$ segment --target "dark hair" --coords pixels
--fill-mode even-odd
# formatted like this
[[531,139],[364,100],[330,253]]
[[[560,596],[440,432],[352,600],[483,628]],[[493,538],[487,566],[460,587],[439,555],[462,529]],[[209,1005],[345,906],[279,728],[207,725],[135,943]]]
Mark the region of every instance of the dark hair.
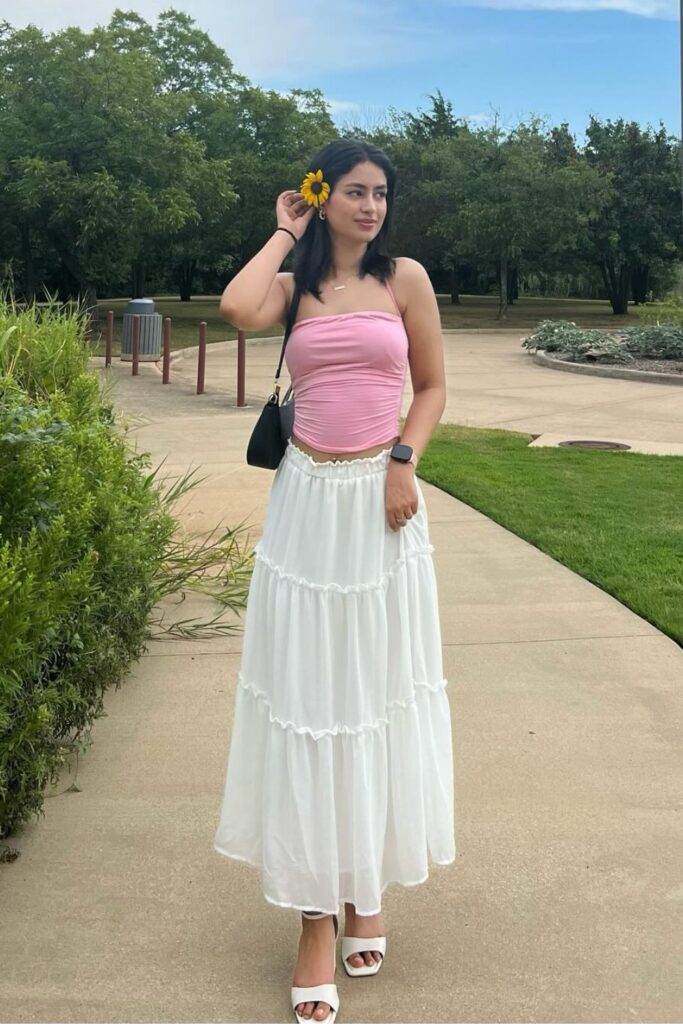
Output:
[[[360,265],[360,277],[371,274],[383,283],[395,273],[395,261],[387,251],[386,245],[391,226],[396,173],[393,165],[383,150],[373,144],[357,139],[339,139],[328,143],[313,156],[306,172],[322,169],[325,180],[333,190],[340,177],[350,172],[358,163],[369,161],[380,167],[385,173],[387,181],[386,215],[380,230],[368,245]],[[310,292],[320,301],[320,282],[331,269],[332,246],[327,223],[319,218],[317,208],[296,246],[294,260],[294,284],[300,293]]]

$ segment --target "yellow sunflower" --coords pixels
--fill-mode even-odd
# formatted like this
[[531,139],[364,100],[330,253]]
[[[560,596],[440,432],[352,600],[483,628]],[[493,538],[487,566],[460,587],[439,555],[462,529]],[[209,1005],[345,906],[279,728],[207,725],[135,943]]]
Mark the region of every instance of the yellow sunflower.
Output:
[[300,191],[306,202],[310,205],[318,207],[322,206],[328,199],[330,192],[330,187],[328,183],[323,180],[323,172],[320,168],[317,172],[311,172],[307,173],[300,187]]

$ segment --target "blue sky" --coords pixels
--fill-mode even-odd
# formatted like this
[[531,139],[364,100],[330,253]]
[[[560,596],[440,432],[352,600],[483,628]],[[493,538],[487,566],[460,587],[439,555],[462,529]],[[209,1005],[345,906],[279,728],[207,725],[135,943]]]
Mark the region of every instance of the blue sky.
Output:
[[[371,128],[389,107],[416,112],[430,107],[429,95],[439,89],[452,103],[455,115],[467,118],[473,127],[497,121],[506,129],[535,112],[553,125],[566,121],[581,146],[590,114],[614,120],[620,117],[657,128],[661,119],[669,133],[681,137],[681,104],[678,0],[482,0],[478,3],[462,3],[457,0],[348,0],[289,4],[278,0],[179,0],[175,3],[159,0],[122,1],[122,9],[133,9],[150,21],[170,5],[187,12],[230,56],[237,70],[260,86],[285,92],[292,87],[319,87],[323,92],[340,127],[352,121]],[[0,16],[17,27],[31,22],[50,32],[72,23],[87,28],[106,22],[117,4],[105,0],[24,0],[21,5],[0,0]]]

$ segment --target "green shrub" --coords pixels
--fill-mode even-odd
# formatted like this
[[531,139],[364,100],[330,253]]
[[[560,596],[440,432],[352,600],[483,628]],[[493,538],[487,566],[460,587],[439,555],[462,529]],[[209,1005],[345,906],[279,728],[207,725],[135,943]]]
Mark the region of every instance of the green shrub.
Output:
[[83,730],[101,711],[103,694],[143,652],[149,614],[156,600],[154,578],[176,525],[141,471],[145,456],[131,455],[111,424],[82,414],[97,393],[97,380],[89,376],[75,380],[69,399],[59,392],[38,405],[0,379],[0,651],[0,826],[4,835],[40,807],[46,775],[62,763],[66,735]]
[[622,332],[625,350],[633,356],[638,358],[669,359],[683,359],[683,321],[680,326],[668,324],[656,324],[625,328]]
[[637,358],[670,359],[683,359],[683,325],[665,324],[647,324],[623,328],[617,331],[581,328],[574,322],[558,320],[543,320],[533,333],[522,341],[521,345],[529,350],[543,349],[548,352],[557,351],[577,361],[586,359],[589,353],[592,359],[627,364]]
[[[39,354],[21,351],[15,341],[12,358],[6,332],[3,354],[10,372],[0,376],[0,838],[10,835],[42,809],[46,783],[56,781],[71,752],[87,749],[90,723],[103,714],[103,694],[113,683],[117,688],[131,663],[141,657],[155,621],[151,611],[165,596],[197,589],[217,599],[221,612],[206,625],[192,620],[172,624],[160,633],[190,637],[237,631],[241,624],[217,622],[224,609],[244,607],[254,558],[237,544],[242,525],[187,539],[172,513],[173,502],[199,481],[187,473],[166,490],[159,484],[148,454],[130,451],[109,404],[102,399],[98,378],[81,370],[82,325],[73,319],[62,334],[49,314],[36,329]],[[34,312],[27,312],[28,329],[20,316],[9,338],[29,338]],[[49,346],[53,347],[54,366],[49,367]],[[40,339],[44,329],[51,341]]]

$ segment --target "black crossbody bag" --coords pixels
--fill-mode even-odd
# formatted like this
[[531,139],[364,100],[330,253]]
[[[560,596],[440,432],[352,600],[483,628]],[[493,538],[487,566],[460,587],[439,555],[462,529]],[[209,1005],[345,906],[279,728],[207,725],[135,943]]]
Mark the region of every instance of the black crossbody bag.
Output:
[[300,292],[296,284],[293,296],[288,312],[279,362],[275,376],[275,389],[268,399],[254,427],[248,444],[246,456],[248,465],[274,470],[278,468],[284,454],[293,429],[295,401],[292,383],[288,388],[280,404],[279,397],[280,387],[278,383],[284,356],[285,347],[293,326],[300,299]]

